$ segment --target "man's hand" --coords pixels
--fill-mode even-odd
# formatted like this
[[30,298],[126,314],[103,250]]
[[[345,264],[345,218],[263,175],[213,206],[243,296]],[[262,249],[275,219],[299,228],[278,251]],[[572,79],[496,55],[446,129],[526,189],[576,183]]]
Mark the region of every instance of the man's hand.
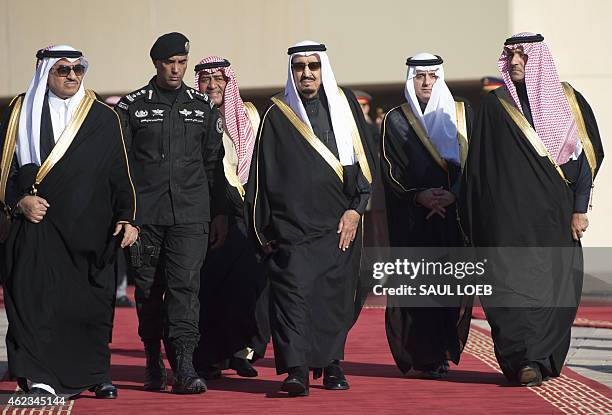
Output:
[[123,238],[121,242],[121,248],[126,248],[124,247],[131,246],[135,242],[138,237],[139,232],[138,228],[128,223],[117,223],[114,231],[113,236],[118,236],[123,230]]
[[356,210],[350,209],[346,210],[340,220],[337,232],[340,236],[339,241],[339,248],[345,251],[354,240],[357,230],[361,216]]
[[278,242],[275,240],[273,240],[271,241],[262,247],[262,249],[263,253],[267,255],[275,253],[278,249]]
[[431,189],[438,202],[440,206],[445,207],[446,207],[452,204],[456,201],[456,198],[454,194],[449,191],[439,188],[441,189]]
[[433,188],[422,191],[417,194],[415,198],[415,202],[424,207],[432,210],[438,206],[438,197],[434,194],[434,190],[438,190]]
[[430,210],[425,219],[428,220],[435,214],[439,215],[440,217],[445,218],[446,211],[445,206],[442,202],[444,201],[448,201],[448,196],[444,193],[451,193],[442,189],[436,188],[432,188],[425,190],[418,193],[415,198],[415,202],[426,208]]
[[211,221],[210,232],[210,249],[213,250],[217,249],[224,245],[227,236],[228,230],[228,220],[226,215],[218,215]]
[[43,218],[46,214],[47,210],[50,206],[48,202],[44,199],[38,196],[27,195],[20,200],[17,204],[17,207],[29,221],[35,223],[39,223]]
[[574,213],[572,216],[571,226],[573,239],[576,241],[578,241],[582,238],[583,234],[587,229],[589,224],[588,218],[586,213]]

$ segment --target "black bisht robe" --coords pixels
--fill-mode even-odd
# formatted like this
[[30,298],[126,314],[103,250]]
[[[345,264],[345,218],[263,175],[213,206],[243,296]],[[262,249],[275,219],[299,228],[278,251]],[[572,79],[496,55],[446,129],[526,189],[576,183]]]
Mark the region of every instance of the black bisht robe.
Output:
[[[267,258],[266,267],[270,284],[270,316],[277,373],[282,374],[295,365],[316,368],[326,367],[333,360],[343,360],[347,334],[353,323],[362,245],[361,224],[354,241],[346,251],[340,250],[337,229],[341,217],[349,207],[359,181],[355,174],[362,174],[357,165],[345,166],[342,181],[333,169],[290,122],[276,104],[266,111],[261,123],[245,199],[249,228],[254,231],[259,244],[263,246],[274,240],[278,242],[278,250]],[[375,172],[375,148],[362,112],[352,92],[343,88],[357,126],[371,172]],[[355,188],[347,189],[347,183],[351,183]]]
[[200,370],[223,361],[248,346],[254,350],[253,360],[263,357],[270,337],[269,310],[267,282],[264,266],[259,259],[253,235],[248,234],[244,218],[244,202],[238,190],[227,182],[226,191],[229,202],[228,223],[228,232],[224,245],[214,250],[209,249],[201,274],[200,297],[200,340],[194,356],[194,362],[196,369]]
[[[111,340],[116,283],[112,263],[117,248],[123,235],[111,236],[118,221],[136,223],[136,195],[131,182],[119,121],[115,111],[95,100],[67,151],[38,186],[38,196],[47,200],[50,205],[43,220],[37,224],[28,221],[22,216],[14,218],[5,246],[4,283],[4,297],[9,325],[6,339],[10,376],[49,384],[59,394],[76,394],[97,384],[109,381],[110,351],[108,344]],[[30,189],[38,168],[33,163],[21,167],[8,183],[14,201]],[[6,135],[6,122],[3,121],[2,140]]]
[[[473,245],[485,253],[496,252],[495,263],[489,274],[494,285],[494,296],[481,298],[492,332],[497,359],[503,372],[509,380],[514,381],[522,366],[532,362],[539,364],[544,376],[559,376],[569,348],[572,325],[580,299],[583,279],[582,253],[580,243],[572,240],[571,223],[575,199],[574,191],[580,169],[576,166],[587,161],[583,152],[577,161],[569,161],[561,167],[569,184],[564,181],[548,158],[539,156],[501,104],[498,96],[513,102],[505,88],[500,88],[486,95],[482,100],[471,139],[461,203],[462,221]],[[577,100],[585,122],[588,135],[593,145],[599,167],[603,158],[603,150],[598,129],[592,110],[582,95],[576,92]],[[500,247],[530,247],[517,256],[515,251]]]
[[[414,202],[415,194],[430,188],[441,188],[456,193],[457,201],[462,167],[448,161],[448,171],[444,170],[434,159],[410,125],[400,106],[388,112],[384,119],[380,153],[382,178],[385,190],[390,247],[459,247],[464,245],[464,240],[454,203],[447,207],[445,219],[435,214],[427,221],[428,209]],[[456,307],[407,307],[394,296],[388,296],[385,317],[387,339],[396,364],[404,374],[411,370],[433,370],[448,357],[457,365],[468,335],[471,313],[471,301],[458,296]],[[466,102],[465,113],[468,136],[472,126],[472,111]]]

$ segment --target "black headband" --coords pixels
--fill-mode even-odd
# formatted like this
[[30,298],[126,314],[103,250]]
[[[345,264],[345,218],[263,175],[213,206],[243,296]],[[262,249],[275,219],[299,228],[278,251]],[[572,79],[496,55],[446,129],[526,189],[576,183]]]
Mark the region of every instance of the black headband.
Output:
[[318,45],[309,45],[290,47],[287,52],[288,55],[292,55],[297,53],[308,52],[322,52],[326,51],[326,47],[323,43]]
[[540,42],[544,40],[544,38],[541,34],[538,34],[534,35],[518,37],[512,37],[505,40],[504,46],[525,43],[531,43]]
[[194,70],[195,72],[199,72],[205,69],[221,68],[228,67],[230,66],[230,62],[225,59],[221,62],[216,62],[202,63],[195,66]]
[[435,58],[437,59],[431,59],[421,60],[413,59],[413,57],[409,57],[406,62],[407,67],[408,66],[432,66],[439,65],[443,63],[443,59],[439,56],[437,55],[433,55],[437,57]]
[[79,58],[83,56],[81,51],[57,50],[46,50],[42,49],[36,52],[36,58],[40,60],[46,58]]

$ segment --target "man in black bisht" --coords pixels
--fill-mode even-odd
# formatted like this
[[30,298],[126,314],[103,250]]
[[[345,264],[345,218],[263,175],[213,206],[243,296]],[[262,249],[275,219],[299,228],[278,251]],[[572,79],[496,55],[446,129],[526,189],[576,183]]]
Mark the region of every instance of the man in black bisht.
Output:
[[142,265],[137,270],[135,296],[139,321],[139,334],[144,344],[146,356],[145,390],[164,390],[168,384],[160,347],[162,338],[174,375],[173,393],[200,393],[206,390],[205,381],[198,376],[193,366],[192,356],[199,339],[199,300],[200,271],[208,244],[210,222],[210,238],[213,243],[224,238],[226,219],[223,214],[225,207],[223,164],[222,125],[217,111],[206,95],[186,86],[182,81],[187,66],[189,43],[184,35],[175,32],[160,36],[151,48],[150,55],[157,72],[148,84],[121,99],[116,107],[122,121],[135,183],[141,198],[142,224],[141,236],[143,256]]
[[242,101],[235,74],[228,60],[215,56],[208,56],[195,66],[195,80],[197,89],[208,95],[220,111],[223,122],[224,168],[228,205],[228,233],[223,245],[211,245],[201,272],[200,307],[200,326],[201,338],[194,357],[194,367],[206,377],[219,377],[221,368],[228,367],[235,370],[239,376],[255,377],[258,373],[249,361],[263,357],[270,337],[268,305],[266,284],[267,280],[263,265],[258,259],[256,248],[251,235],[247,230],[244,217],[244,188],[247,183],[256,134],[260,121],[259,113],[252,103]]
[[[489,259],[494,294],[493,298],[481,297],[492,332],[497,359],[504,374],[510,380],[526,386],[537,386],[550,376],[559,376],[570,344],[571,328],[580,299],[583,274],[580,240],[588,225],[587,214],[592,183],[603,159],[603,148],[593,112],[584,98],[568,84],[560,82],[552,57],[541,35],[521,33],[506,40],[498,65],[506,86],[489,93],[483,98],[472,135],[462,196],[462,213],[473,244],[478,247],[489,247],[484,252],[497,254]],[[515,249],[495,247],[522,247],[517,257]]]
[[117,398],[117,392],[108,375],[115,289],[115,281],[112,262],[118,247],[130,246],[137,238],[136,217],[136,195],[132,184],[119,121],[115,112],[97,99],[93,91],[84,89],[83,80],[88,64],[82,53],[68,46],[57,46],[37,52],[37,68],[27,93],[13,99],[3,118],[0,134],[3,149],[1,162],[0,199],[6,210],[12,214],[12,226],[5,244],[4,297],[9,325],[6,339],[10,374],[17,379],[19,386],[30,393],[43,393],[75,395],[87,389],[93,390],[98,398]]
[[[380,154],[383,181],[385,188],[390,243],[391,247],[460,247],[464,241],[457,214],[456,201],[459,195],[460,179],[468,148],[467,138],[471,128],[472,109],[463,102],[456,102],[444,80],[443,59],[428,53],[421,53],[407,60],[408,70],[405,91],[406,102],[388,112],[384,120]],[[468,334],[470,319],[470,310],[461,310],[462,297],[457,297],[456,307],[440,307],[418,308],[399,303],[395,296],[388,296],[386,314],[387,336],[392,354],[400,370],[405,373],[414,368],[430,378],[441,378],[448,370],[447,358],[457,364]]]
[[285,92],[272,98],[273,104],[265,113],[260,127],[245,200],[248,210],[247,219],[263,249],[271,254],[266,265],[270,282],[270,314],[277,373],[289,373],[281,389],[295,396],[309,395],[308,369],[315,368],[315,379],[324,373],[324,388],[339,390],[349,387],[339,363],[343,359],[346,337],[353,320],[355,299],[362,245],[360,222],[369,197],[374,166],[372,141],[359,105],[351,92],[337,87],[324,45],[307,41],[289,48],[288,78]]

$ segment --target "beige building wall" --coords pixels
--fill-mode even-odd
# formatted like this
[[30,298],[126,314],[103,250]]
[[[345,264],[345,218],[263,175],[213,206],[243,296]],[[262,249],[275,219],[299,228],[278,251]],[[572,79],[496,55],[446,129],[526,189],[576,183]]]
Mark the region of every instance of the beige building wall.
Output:
[[35,50],[48,45],[67,43],[84,51],[91,64],[91,70],[87,77],[87,85],[103,94],[130,91],[146,83],[154,71],[148,56],[149,49],[157,36],[170,31],[181,31],[191,39],[191,59],[187,82],[191,84],[191,68],[204,56],[216,54],[228,57],[237,72],[242,87],[283,87],[287,74],[286,49],[299,40],[310,39],[323,42],[328,46],[330,58],[339,82],[347,84],[401,82],[405,75],[405,58],[418,52],[427,50],[443,56],[447,63],[447,72],[450,79],[474,79],[494,72],[495,67],[490,58],[498,53],[500,40],[507,34],[507,0],[496,1],[495,18],[484,18],[491,12],[491,2],[486,0],[448,1],[428,4],[402,0],[224,0],[220,1],[180,0],[176,2],[156,0],[63,0],[59,2],[43,0],[0,0],[0,59],[3,63],[0,81],[0,98],[13,95],[25,89],[31,79]]
[[509,20],[512,33],[527,31],[542,33],[555,59],[561,80],[568,81],[583,94],[590,104],[596,117],[601,135],[604,149],[608,154],[596,179],[592,210],[589,215],[590,226],[582,241],[584,246],[612,246],[612,119],[610,115],[610,98],[612,94],[612,55],[609,50],[612,38],[609,20],[612,13],[612,0],[512,0],[509,9]]

